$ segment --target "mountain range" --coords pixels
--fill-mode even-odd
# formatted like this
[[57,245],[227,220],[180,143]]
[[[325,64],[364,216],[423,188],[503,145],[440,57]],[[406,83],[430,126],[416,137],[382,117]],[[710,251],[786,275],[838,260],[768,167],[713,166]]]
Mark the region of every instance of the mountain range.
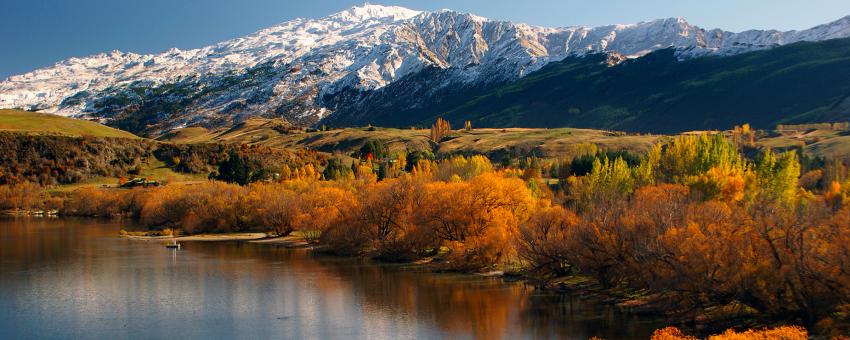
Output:
[[[136,133],[155,135],[186,126],[223,126],[250,117],[281,117],[302,126],[326,124],[334,126],[377,124],[396,126],[425,125],[436,116],[445,115],[453,121],[474,120],[477,126],[580,126],[644,131],[713,128],[750,117],[734,115],[730,100],[756,99],[752,103],[766,103],[760,110],[786,110],[769,119],[759,112],[757,125],[784,121],[829,120],[847,113],[842,75],[845,46],[832,40],[850,37],[850,17],[802,31],[753,30],[737,33],[697,27],[678,17],[624,25],[548,28],[495,20],[448,10],[422,12],[394,6],[362,5],[319,19],[297,19],[239,38],[193,50],[172,49],[160,54],[144,55],[118,51],[68,60],[0,82],[0,108],[17,108],[97,120]],[[796,89],[803,84],[830,86],[828,95],[808,95],[805,104],[778,107],[762,96],[770,92],[734,89],[747,88],[778,72],[792,72],[793,76],[769,78]],[[818,68],[816,75],[831,75],[835,82],[819,83],[817,76],[806,73],[806,65]],[[698,105],[699,114],[687,112],[690,104]],[[781,83],[761,83],[781,89]],[[751,106],[742,105],[738,110],[752,110]]]

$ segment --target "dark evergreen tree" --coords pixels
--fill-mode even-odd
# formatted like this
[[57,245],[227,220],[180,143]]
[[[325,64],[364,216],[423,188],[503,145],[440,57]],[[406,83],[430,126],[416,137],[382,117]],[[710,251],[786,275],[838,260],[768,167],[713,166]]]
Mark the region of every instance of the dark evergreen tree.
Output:
[[432,152],[428,151],[410,151],[407,155],[406,162],[405,171],[410,172],[417,165],[420,160],[434,160],[434,156]]
[[328,161],[328,163],[323,172],[324,180],[333,180],[351,177],[352,171],[349,167],[345,166],[341,160],[337,158],[333,158]]
[[383,141],[377,140],[370,140],[363,145],[359,151],[359,158],[366,158],[370,153],[373,159],[377,160],[382,159],[388,156],[389,152],[388,147]]
[[242,157],[237,150],[231,150],[228,159],[219,166],[219,174],[217,179],[232,183],[237,183],[241,185],[247,185],[251,179],[251,171],[247,160]]

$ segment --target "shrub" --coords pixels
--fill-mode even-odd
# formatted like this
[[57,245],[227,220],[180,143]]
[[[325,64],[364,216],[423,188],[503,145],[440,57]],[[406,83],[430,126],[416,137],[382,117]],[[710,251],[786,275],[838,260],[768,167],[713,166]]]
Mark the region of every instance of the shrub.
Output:
[[[805,340],[809,338],[806,329],[796,326],[784,326],[771,329],[755,330],[748,330],[740,332],[730,329],[723,333],[718,335],[713,335],[708,337],[709,340],[757,340],[766,339],[797,340]],[[651,337],[652,340],[696,340],[696,337],[685,335],[682,331],[675,327],[667,327],[667,328],[656,330]]]
[[9,185],[0,185],[0,210],[30,210],[44,206],[44,192],[40,185],[28,182],[24,182],[19,184]]

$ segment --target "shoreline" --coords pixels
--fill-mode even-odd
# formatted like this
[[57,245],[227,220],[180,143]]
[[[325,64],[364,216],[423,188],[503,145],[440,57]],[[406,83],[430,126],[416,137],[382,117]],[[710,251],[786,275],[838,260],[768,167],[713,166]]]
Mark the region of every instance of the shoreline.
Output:
[[282,246],[288,248],[309,248],[313,246],[302,237],[293,235],[279,237],[274,237],[262,232],[244,233],[225,233],[219,234],[209,233],[193,235],[176,236],[164,235],[151,235],[150,232],[124,232],[118,236],[129,240],[142,241],[165,241],[188,242],[231,242],[238,241],[259,244]]
[[[500,278],[508,282],[520,281],[544,292],[569,294],[578,298],[592,300],[612,306],[625,313],[633,315],[667,320],[702,334],[712,334],[712,332],[721,332],[729,328],[748,328],[771,327],[779,325],[761,320],[756,316],[739,314],[723,314],[724,306],[716,306],[699,315],[677,315],[666,313],[662,294],[630,289],[626,287],[603,287],[584,276],[574,275],[556,278],[543,282],[524,274],[498,270],[489,272],[459,271],[447,271],[473,276],[491,278]],[[301,236],[291,235],[281,237],[271,236],[265,233],[240,233],[204,234],[181,236],[143,235],[151,232],[131,232],[119,236],[130,240],[147,241],[224,242],[244,242],[261,245],[269,245],[283,247],[289,249],[307,249],[321,251],[321,247],[311,243]],[[405,263],[407,265],[421,268],[431,273],[437,274],[446,271],[439,269],[439,260],[428,258]],[[363,258],[362,254],[353,256],[340,256],[348,258]],[[378,265],[389,262],[372,259]]]
[[1,213],[6,216],[17,217],[59,217],[60,215],[58,210],[27,210],[23,209],[21,210],[3,210]]
[[[633,314],[665,316],[661,309],[648,300],[651,296],[647,294],[637,294],[616,288],[602,288],[589,284],[587,280],[579,276],[571,276],[558,278],[546,283],[542,283],[521,273],[511,273],[499,270],[485,272],[465,271],[449,271],[479,277],[500,278],[514,282],[521,281],[545,291],[566,293],[601,301]],[[281,237],[259,232],[249,233],[210,233],[180,236],[149,235],[153,232],[129,232],[119,236],[130,240],[145,241],[207,242],[245,242],[254,244],[278,246],[291,249],[306,249],[321,250],[321,247],[311,243],[301,236],[291,235]],[[439,261],[432,258],[427,258],[405,263],[407,265],[422,268],[433,273],[446,272],[439,268]],[[374,259],[378,263],[391,263]],[[350,258],[364,256],[342,256]]]

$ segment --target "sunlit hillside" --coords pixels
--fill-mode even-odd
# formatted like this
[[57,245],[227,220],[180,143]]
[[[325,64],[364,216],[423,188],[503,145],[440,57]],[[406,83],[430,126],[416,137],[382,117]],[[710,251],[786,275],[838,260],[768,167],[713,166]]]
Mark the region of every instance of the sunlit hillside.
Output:
[[128,132],[106,126],[95,122],[64,117],[50,114],[17,110],[11,110],[5,109],[0,111],[0,131],[24,132],[28,133],[58,135],[73,136],[107,137],[126,138],[140,138]]

